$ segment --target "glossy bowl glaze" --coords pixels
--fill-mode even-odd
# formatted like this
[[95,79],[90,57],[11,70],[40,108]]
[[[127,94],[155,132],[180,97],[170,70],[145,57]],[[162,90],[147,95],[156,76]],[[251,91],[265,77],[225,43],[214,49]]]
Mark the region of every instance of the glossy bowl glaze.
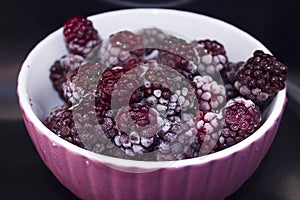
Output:
[[[18,85],[17,89],[21,111],[29,134],[41,158],[47,166],[61,183],[81,199],[143,199],[223,199],[238,189],[251,175],[259,165],[269,149],[276,134],[286,102],[286,89],[280,91],[272,103],[268,112],[266,121],[255,133],[243,141],[225,150],[199,158],[169,162],[152,162],[123,160],[95,154],[80,148],[58,137],[45,127],[41,121],[50,111],[54,107],[63,103],[53,88],[49,78],[49,69],[54,61],[67,53],[63,39],[62,29],[59,29],[40,42],[29,54],[22,66],[18,79]],[[139,29],[145,27],[158,27],[176,32],[193,39],[208,38],[217,40],[224,44],[230,60],[235,61],[244,60],[251,56],[254,50],[259,49],[271,53],[261,43],[246,33],[235,27],[222,21],[198,14],[174,10],[156,9],[129,9],[104,13],[90,17],[102,37],[106,38],[112,33],[127,29]]]

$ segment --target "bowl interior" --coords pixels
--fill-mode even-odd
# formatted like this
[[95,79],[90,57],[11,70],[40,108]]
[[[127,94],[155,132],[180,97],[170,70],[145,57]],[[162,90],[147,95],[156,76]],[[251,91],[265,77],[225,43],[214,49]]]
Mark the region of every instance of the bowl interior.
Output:
[[[245,60],[251,56],[254,50],[260,49],[267,53],[270,53],[268,49],[253,37],[235,27],[222,21],[205,16],[181,11],[158,9],[133,9],[129,10],[125,10],[110,12],[89,17],[101,36],[105,39],[111,34],[123,30],[134,30],[146,27],[156,27],[170,30],[191,39],[215,39],[221,42],[225,47],[230,61],[238,61]],[[18,93],[21,106],[28,117],[38,126],[45,131],[46,129],[41,122],[53,107],[63,104],[56,91],[54,90],[49,78],[49,69],[52,64],[63,55],[67,54],[63,39],[62,28],[51,34],[37,45],[28,56],[23,65],[19,76]],[[52,137],[60,143],[62,139],[56,137]],[[274,101],[270,109],[272,112],[274,105]],[[48,130],[47,135],[52,133]]]

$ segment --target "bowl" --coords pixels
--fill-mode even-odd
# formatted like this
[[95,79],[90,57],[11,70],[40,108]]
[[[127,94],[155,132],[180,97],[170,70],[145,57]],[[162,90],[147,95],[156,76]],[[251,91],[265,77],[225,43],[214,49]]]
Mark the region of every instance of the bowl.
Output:
[[[162,161],[158,162],[126,160],[99,155],[78,147],[60,138],[45,127],[42,121],[52,108],[63,103],[51,83],[49,77],[49,70],[54,61],[67,53],[61,27],[41,41],[29,54],[23,64],[19,74],[17,90],[19,103],[27,130],[32,141],[41,158],[45,164],[62,184],[81,199],[194,199],[223,199],[237,190],[255,171],[268,151],[276,134],[286,102],[286,89],[279,92],[272,102],[266,114],[267,118],[264,123],[255,133],[236,145],[221,151],[202,157],[176,161],[167,163]],[[163,9],[128,9],[99,14],[89,17],[102,37],[106,38],[112,33],[123,30],[139,29],[149,25],[177,32],[190,38],[206,38],[215,39],[224,44],[230,61],[246,60],[256,49],[260,49],[267,53],[271,53],[264,45],[245,32],[225,22],[203,15],[182,11]]]

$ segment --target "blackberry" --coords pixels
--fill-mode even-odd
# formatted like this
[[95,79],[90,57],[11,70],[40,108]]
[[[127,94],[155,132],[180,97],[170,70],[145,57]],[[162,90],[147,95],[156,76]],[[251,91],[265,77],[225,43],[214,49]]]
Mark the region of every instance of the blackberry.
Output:
[[70,77],[62,87],[64,95],[68,101],[70,103],[74,105],[75,104],[82,100],[83,98],[87,98],[92,99],[95,97],[96,93],[97,86],[99,81],[99,79],[104,69],[104,68],[101,64],[97,63],[86,63],[81,67],[75,70]]
[[103,132],[100,124],[98,124],[94,106],[90,103],[92,102],[88,100],[81,102],[75,106],[71,107],[65,105],[57,107],[48,115],[44,121],[44,124],[52,131],[57,135],[63,139],[75,145],[93,152],[105,155],[121,158],[126,158],[126,154],[115,147]]
[[[148,57],[153,57],[153,54],[152,56],[150,54],[154,51],[158,49],[160,45],[164,42],[164,40],[168,39],[169,35],[163,32],[161,29],[157,28],[144,28],[137,33],[142,36],[143,40],[143,47],[144,45],[146,55],[149,55],[151,56]],[[155,56],[157,54],[156,52]]]
[[172,121],[177,120],[178,122],[180,115],[181,109],[178,100],[177,96],[171,91],[167,88],[159,84],[152,84],[149,86],[143,86],[137,89],[132,95],[132,96],[129,101],[131,105],[134,104],[142,102],[144,104],[155,109],[158,114],[163,118],[167,118]]
[[193,84],[196,90],[195,92],[198,100],[199,108],[200,111],[209,112],[219,112],[225,104],[226,102],[226,96],[225,87],[221,84],[220,84],[213,80],[214,79],[210,76],[207,75],[203,76],[195,76],[193,80]]
[[136,104],[120,108],[113,120],[115,124],[114,128],[118,134],[114,135],[112,139],[115,145],[121,148],[125,153],[133,158],[138,157],[144,160],[153,160],[153,153],[157,147],[158,138],[157,134],[160,128],[157,120],[158,116],[157,112],[152,109],[141,104]]
[[79,54],[77,55],[85,56],[95,47],[101,42],[101,39],[99,35],[98,36],[98,31],[94,28],[92,22],[85,17],[79,16],[75,16],[70,18],[64,23],[63,30],[63,32],[68,51],[69,50],[70,53]]
[[231,99],[237,97],[239,94],[238,90],[234,87],[234,85],[238,71],[242,69],[244,65],[244,62],[239,62],[235,63],[231,62],[229,62],[225,64],[223,69],[220,71],[221,75],[226,91],[226,95],[227,99]]
[[195,110],[197,106],[197,100],[195,94],[195,90],[189,79],[183,74],[180,73],[176,70],[167,66],[165,66],[153,60],[154,61],[148,61],[148,67],[145,73],[145,84],[147,84],[147,82],[152,83],[160,84],[166,88],[167,88],[173,93],[174,93],[171,97],[171,101],[176,102],[174,101],[178,101],[179,106],[180,104],[180,109],[184,111],[189,110]]
[[116,108],[116,109],[121,107],[124,105],[129,105],[130,95],[131,94],[138,88],[142,85],[143,85],[143,81],[141,79],[142,74],[144,73],[144,69],[137,67],[134,68],[130,70],[124,69],[122,74],[119,78],[114,86],[114,88],[111,95],[113,97],[111,103],[112,108]]
[[76,145],[80,147],[84,147],[84,146],[79,137],[77,132],[74,127],[74,121],[72,116],[72,112],[69,106],[65,105],[61,106],[59,106],[54,109],[46,118],[44,121],[45,126],[46,126],[57,135],[67,141]]
[[144,56],[143,43],[142,36],[133,33],[129,31],[122,31],[115,34],[109,36],[109,39],[103,41],[100,46],[93,51],[88,55],[88,59],[94,61],[100,62],[106,67],[111,66],[122,65],[122,63],[128,64],[136,63],[142,61]]
[[214,75],[219,73],[224,67],[224,66],[228,61],[227,57],[226,52],[223,45],[216,41],[206,40],[201,40],[199,41],[194,41],[191,43],[197,53],[198,57],[199,57],[199,61],[196,63],[198,72],[203,75],[207,74]]
[[261,126],[262,122],[262,117],[260,109],[250,100],[247,100],[241,97],[237,97],[237,98],[229,100],[226,105],[225,109],[223,111],[223,115],[225,119],[224,121],[224,125],[221,131],[221,134],[215,147],[214,146],[214,150],[217,151],[224,149],[233,145],[243,140],[252,134]]
[[[187,112],[182,112],[179,98],[178,98],[177,94],[173,93],[170,89],[161,85],[157,83],[154,83],[149,86],[144,86],[139,88],[132,96],[130,100],[130,104],[133,105],[140,104],[136,102],[142,102],[142,105],[145,105],[157,113],[157,122],[159,126],[151,129],[155,135],[159,140],[157,144],[158,149],[154,152],[157,160],[175,160],[189,158],[199,155],[199,146],[197,140],[195,140],[196,137],[193,130],[194,123],[193,118],[193,114],[191,111]],[[145,117],[139,117],[139,121],[141,121],[144,125],[148,122],[143,120]],[[141,113],[147,113],[145,111]],[[140,111],[143,109],[139,109]],[[145,114],[141,115],[145,116]]]
[[181,73],[183,71],[189,73],[187,74],[188,78],[191,74],[193,74],[197,73],[195,63],[198,63],[198,58],[196,53],[194,49],[194,46],[188,43],[184,40],[173,36],[170,36],[170,37],[164,40],[159,47],[158,52],[158,56],[157,61],[160,63],[177,70]]
[[200,111],[196,121],[197,135],[198,142],[201,146],[199,151],[201,155],[205,155],[212,152],[220,136],[222,127],[223,125],[223,119],[222,115],[214,112]]
[[64,96],[63,88],[67,80],[73,72],[75,70],[79,68],[84,59],[83,57],[79,55],[70,54],[62,56],[59,60],[56,60],[50,69],[50,79],[52,82],[54,87],[58,92],[61,97],[66,100],[68,99]]
[[143,44],[145,48],[158,48],[164,40],[165,40],[169,37],[171,37],[168,34],[164,33],[161,29],[157,28],[143,28],[137,33],[142,36],[143,40]]
[[287,76],[287,66],[277,60],[274,56],[265,53],[262,51],[258,50],[253,53],[253,57],[249,58],[246,62],[243,68],[239,71],[237,75],[237,79],[235,83],[235,87],[239,92],[243,96],[250,99],[255,103],[261,105],[268,102],[274,98],[277,93],[285,87],[285,83]]
[[101,124],[103,120],[103,117],[107,111],[111,109],[111,106],[112,94],[115,88],[116,84],[122,76],[123,72],[124,74],[124,69],[121,67],[113,67],[111,68],[106,68],[102,74],[102,78],[100,75],[100,79],[98,85],[97,85],[95,102],[99,120]]
[[196,129],[192,128],[195,124],[187,124],[175,122],[171,122],[166,124],[162,130],[159,135],[160,137],[160,141],[158,146],[158,150],[155,152],[156,160],[160,161],[164,161],[179,160],[197,157],[199,156],[200,145],[197,139],[196,134]]

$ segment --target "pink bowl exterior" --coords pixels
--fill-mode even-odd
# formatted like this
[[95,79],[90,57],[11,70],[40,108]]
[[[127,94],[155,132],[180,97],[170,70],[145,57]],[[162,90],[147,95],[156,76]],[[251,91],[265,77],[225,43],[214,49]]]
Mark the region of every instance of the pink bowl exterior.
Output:
[[76,195],[82,199],[99,199],[103,200],[110,199],[126,199],[130,200],[135,199],[149,200],[158,199],[223,199],[238,189],[252,174],[259,165],[269,149],[276,134],[284,110],[284,106],[277,117],[274,124],[267,131],[263,136],[246,147],[225,157],[196,165],[179,167],[180,168],[166,168],[146,173],[128,173],[114,169],[96,160],[94,160],[70,150],[64,146],[57,144],[53,144],[50,138],[41,132],[28,117],[21,106],[24,121],[30,136],[39,154],[43,161],[61,183]]

